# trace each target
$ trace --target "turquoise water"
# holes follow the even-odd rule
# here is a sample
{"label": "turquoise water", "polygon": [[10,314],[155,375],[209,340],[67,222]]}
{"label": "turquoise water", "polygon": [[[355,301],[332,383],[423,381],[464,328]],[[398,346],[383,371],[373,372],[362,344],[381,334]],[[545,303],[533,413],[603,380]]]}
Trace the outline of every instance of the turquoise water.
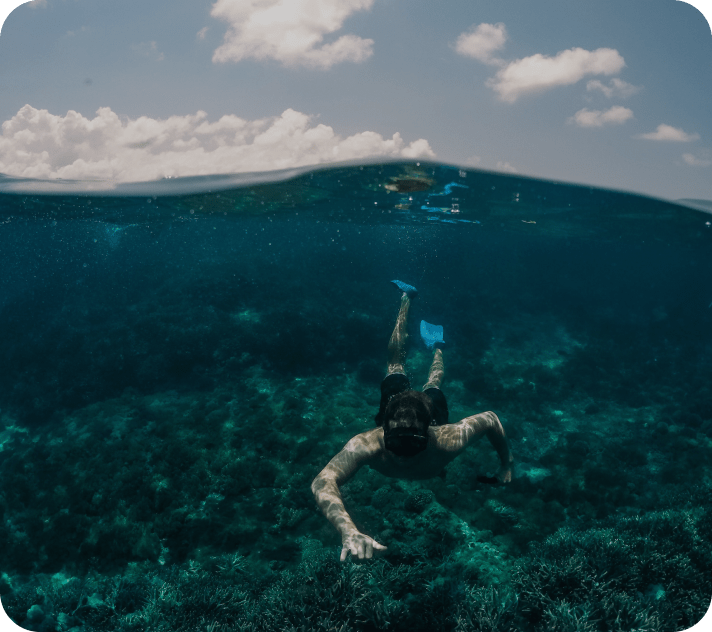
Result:
{"label": "turquoise water", "polygon": [[[701,210],[636,195],[425,163],[389,163],[249,176],[169,180],[89,192],[85,183],[0,180],[0,522],[0,593],[5,611],[22,627],[35,630],[677,630],[692,626],[705,614],[712,596],[712,280],[712,217]],[[414,387],[424,384],[431,356],[417,336],[420,319],[444,325],[445,392],[452,422],[489,409],[503,421],[515,460],[513,482],[499,487],[476,482],[497,470],[497,455],[485,438],[467,449],[436,478],[416,482],[387,478],[365,467],[342,490],[345,506],[358,528],[389,548],[375,560],[339,563],[340,537],[314,504],[310,482],[352,436],[373,428],[399,296],[390,279],[415,284],[407,371]]]}

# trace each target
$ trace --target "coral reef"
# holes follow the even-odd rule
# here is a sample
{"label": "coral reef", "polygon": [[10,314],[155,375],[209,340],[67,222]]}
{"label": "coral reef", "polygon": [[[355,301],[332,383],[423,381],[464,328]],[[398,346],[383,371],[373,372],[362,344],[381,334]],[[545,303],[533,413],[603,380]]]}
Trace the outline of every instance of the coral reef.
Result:
{"label": "coral reef", "polygon": [[[455,631],[566,630],[656,631],[686,629],[702,618],[712,586],[712,542],[699,536],[710,523],[712,505],[691,511],[668,510],[637,517],[615,519],[608,526],[580,531],[565,526],[517,560],[497,560],[498,580],[483,579],[484,558],[470,529],[461,529],[464,539],[458,552],[414,555],[411,562],[393,562],[383,559],[360,564],[338,562],[335,551],[314,539],[302,538],[299,543],[299,562],[289,570],[260,572],[243,555],[223,555],[166,567],[143,574],[136,566],[122,576],[91,575],[83,579],[42,575],[3,598],[3,605],[12,618],[28,629],[48,631],[66,629],[146,631],[233,630],[451,630]],[[511,567],[510,579],[502,572]]]}

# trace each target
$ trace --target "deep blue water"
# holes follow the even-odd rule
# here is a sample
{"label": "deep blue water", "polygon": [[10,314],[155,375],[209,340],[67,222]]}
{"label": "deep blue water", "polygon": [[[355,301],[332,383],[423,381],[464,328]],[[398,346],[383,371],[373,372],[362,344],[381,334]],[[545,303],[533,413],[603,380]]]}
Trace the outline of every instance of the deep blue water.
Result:
{"label": "deep blue water", "polygon": [[[89,193],[80,184],[0,180],[0,542],[0,595],[10,617],[27,629],[212,629],[675,630],[689,627],[705,613],[712,596],[712,280],[712,216],[686,206],[625,193],[423,163],[391,163],[248,177],[169,180]],[[502,419],[515,458],[514,481],[507,486],[482,486],[475,477],[496,470],[495,453],[485,439],[452,462],[443,477],[412,484],[362,470],[343,490],[345,506],[360,529],[390,547],[387,555],[365,564],[338,564],[339,536],[315,506],[308,485],[351,436],[372,428],[399,298],[391,279],[402,279],[420,290],[412,308],[408,372],[414,386],[425,383],[430,356],[417,337],[420,318],[445,326],[445,383],[452,421],[490,409]]]}

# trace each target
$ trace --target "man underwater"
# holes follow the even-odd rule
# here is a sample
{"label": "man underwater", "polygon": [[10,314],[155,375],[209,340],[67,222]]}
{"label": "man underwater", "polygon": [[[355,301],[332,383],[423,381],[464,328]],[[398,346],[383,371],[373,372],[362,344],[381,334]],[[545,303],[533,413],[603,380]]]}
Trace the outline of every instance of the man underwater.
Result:
{"label": "man underwater", "polygon": [[500,457],[501,464],[495,479],[485,479],[489,482],[507,483],[511,481],[512,458],[502,423],[493,412],[485,412],[465,418],[458,423],[449,424],[447,402],[440,388],[444,375],[442,328],[421,322],[421,334],[426,344],[434,353],[427,382],[421,392],[411,390],[405,371],[408,314],[412,298],[418,294],[415,288],[400,281],[392,281],[402,292],[398,317],[388,345],[388,373],[381,385],[381,403],[376,419],[377,427],[354,436],[312,482],[311,488],[320,509],[342,537],[341,562],[345,560],[349,552],[359,559],[370,559],[375,551],[381,551],[387,548],[357,529],[344,507],[339,488],[351,479],[362,466],[367,465],[388,477],[412,480],[423,480],[441,475],[444,467],[461,453],[477,438],[485,434]]}

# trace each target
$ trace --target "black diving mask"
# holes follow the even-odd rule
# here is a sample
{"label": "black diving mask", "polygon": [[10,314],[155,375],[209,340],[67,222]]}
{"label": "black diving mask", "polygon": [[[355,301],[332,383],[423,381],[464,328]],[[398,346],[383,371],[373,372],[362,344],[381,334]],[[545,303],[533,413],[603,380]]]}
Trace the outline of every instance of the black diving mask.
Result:
{"label": "black diving mask", "polygon": [[426,448],[428,441],[427,431],[424,433],[415,428],[409,427],[395,427],[384,431],[384,437],[385,447],[396,455],[408,457],[413,456]]}

